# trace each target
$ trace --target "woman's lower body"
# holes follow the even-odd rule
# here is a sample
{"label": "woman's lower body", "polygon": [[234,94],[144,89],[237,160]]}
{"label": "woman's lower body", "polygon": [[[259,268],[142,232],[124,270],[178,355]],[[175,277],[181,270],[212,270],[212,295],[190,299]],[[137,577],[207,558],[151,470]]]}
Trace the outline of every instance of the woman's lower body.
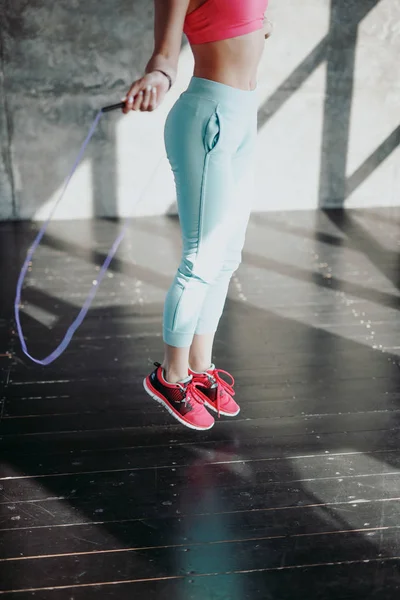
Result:
{"label": "woman's lower body", "polygon": [[[165,128],[165,141],[167,153],[175,179],[183,246],[182,259],[175,277],[166,297],[163,322],[163,334],[166,347],[188,357],[194,339],[213,339],[222,313],[232,275],[239,266],[250,212],[253,180],[254,151],[257,132],[257,107],[255,91],[244,91],[213,81],[193,77],[187,90],[181,95],[168,116]],[[161,366],[145,380],[145,388],[156,399],[163,403],[178,420],[195,429],[207,429],[215,422],[205,409],[203,402],[210,408],[231,416],[240,411],[233,399],[233,389],[220,378],[212,364],[209,369],[201,373],[188,372],[188,378],[178,382],[167,382]]]}

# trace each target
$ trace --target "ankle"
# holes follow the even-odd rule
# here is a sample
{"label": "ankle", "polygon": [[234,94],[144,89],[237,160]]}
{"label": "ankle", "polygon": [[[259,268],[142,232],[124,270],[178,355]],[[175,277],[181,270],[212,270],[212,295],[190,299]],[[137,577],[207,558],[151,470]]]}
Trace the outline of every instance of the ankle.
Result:
{"label": "ankle", "polygon": [[190,363],[190,370],[196,373],[203,373],[211,368],[211,363],[207,362],[203,362],[193,361],[191,362]]}
{"label": "ankle", "polygon": [[163,370],[163,375],[165,379],[168,383],[173,384],[177,383],[187,378],[189,375],[188,371],[184,372],[185,371],[178,371],[174,369],[162,366]]}

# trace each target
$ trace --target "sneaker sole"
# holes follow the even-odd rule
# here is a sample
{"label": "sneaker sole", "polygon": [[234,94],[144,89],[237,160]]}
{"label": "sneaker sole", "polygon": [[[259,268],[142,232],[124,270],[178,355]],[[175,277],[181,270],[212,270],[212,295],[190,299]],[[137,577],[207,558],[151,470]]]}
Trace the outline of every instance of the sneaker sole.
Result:
{"label": "sneaker sole", "polygon": [[173,409],[173,408],[162,396],[158,395],[157,391],[152,388],[147,382],[147,377],[143,381],[143,386],[147,394],[154,400],[166,408],[169,413],[177,420],[182,424],[187,427],[191,429],[201,431],[205,431],[210,429],[214,426],[214,422],[208,427],[202,427],[196,426],[183,419],[183,417]]}
{"label": "sneaker sole", "polygon": [[[237,416],[240,412],[240,408],[234,413],[228,413],[224,411],[220,410],[220,415],[229,417],[233,417]],[[206,406],[211,410],[216,413],[218,413],[218,410],[211,404],[208,401],[204,400]]]}

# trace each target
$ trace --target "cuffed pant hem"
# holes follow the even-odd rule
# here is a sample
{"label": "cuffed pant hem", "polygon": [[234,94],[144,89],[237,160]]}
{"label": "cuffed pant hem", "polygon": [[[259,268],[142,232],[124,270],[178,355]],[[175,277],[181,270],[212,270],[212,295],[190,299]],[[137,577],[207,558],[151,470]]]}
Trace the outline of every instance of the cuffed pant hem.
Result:
{"label": "cuffed pant hem", "polygon": [[193,339],[193,333],[187,333],[173,332],[169,330],[164,328],[163,333],[163,338],[165,343],[171,346],[181,348],[187,348],[191,346]]}

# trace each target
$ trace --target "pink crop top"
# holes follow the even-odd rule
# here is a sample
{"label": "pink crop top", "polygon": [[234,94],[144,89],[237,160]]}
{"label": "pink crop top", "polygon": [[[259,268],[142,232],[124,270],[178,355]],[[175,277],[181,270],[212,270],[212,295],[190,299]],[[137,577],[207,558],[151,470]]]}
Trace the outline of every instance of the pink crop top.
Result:
{"label": "pink crop top", "polygon": [[247,34],[262,28],[264,19],[264,14],[267,8],[268,0],[207,0],[203,4],[186,16],[184,27],[184,32],[191,44],[199,44],[227,39]]}

